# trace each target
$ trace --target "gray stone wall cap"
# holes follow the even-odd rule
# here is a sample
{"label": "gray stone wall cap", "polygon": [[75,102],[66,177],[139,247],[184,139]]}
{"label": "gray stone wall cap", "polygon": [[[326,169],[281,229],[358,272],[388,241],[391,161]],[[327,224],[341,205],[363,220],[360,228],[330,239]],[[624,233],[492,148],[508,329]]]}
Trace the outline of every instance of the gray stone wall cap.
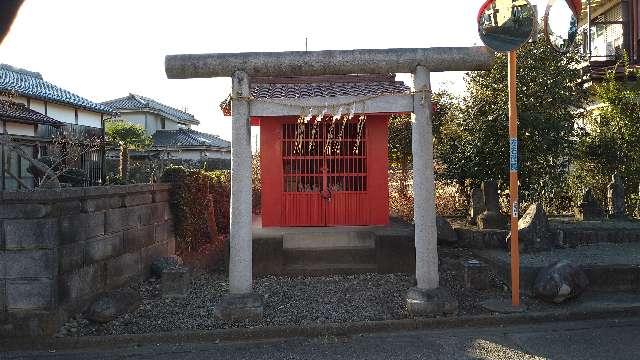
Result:
{"label": "gray stone wall cap", "polygon": [[127,190],[126,186],[111,185],[113,186],[100,186],[88,187],[84,188],[84,196],[89,198],[96,197],[103,197],[111,195],[124,194]]}
{"label": "gray stone wall cap", "polygon": [[19,202],[23,201],[28,202],[36,202],[57,200],[62,199],[69,200],[75,198],[81,198],[84,192],[83,188],[62,188],[58,189],[54,189],[38,190],[40,189],[25,191],[10,191],[0,192],[3,201],[12,202]]}
{"label": "gray stone wall cap", "polygon": [[132,184],[130,185],[125,185],[126,191],[128,193],[149,192],[153,191],[154,187],[153,188],[153,184]]}
{"label": "gray stone wall cap", "polygon": [[171,184],[169,183],[155,183],[157,184],[153,184],[153,189],[157,191],[161,191],[170,190],[171,188]]}

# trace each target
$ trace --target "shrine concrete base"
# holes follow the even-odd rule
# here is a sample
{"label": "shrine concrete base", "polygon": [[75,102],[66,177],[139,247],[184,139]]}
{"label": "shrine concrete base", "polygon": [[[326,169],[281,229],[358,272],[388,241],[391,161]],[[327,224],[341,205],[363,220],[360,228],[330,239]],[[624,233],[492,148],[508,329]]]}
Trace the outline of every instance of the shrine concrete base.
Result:
{"label": "shrine concrete base", "polygon": [[383,226],[302,227],[261,227],[260,217],[255,216],[253,226],[253,275],[315,275],[369,273],[415,273],[415,263],[414,229],[411,224],[392,220],[389,225]]}
{"label": "shrine concrete base", "polygon": [[229,294],[216,306],[214,314],[219,319],[230,322],[247,320],[252,321],[258,321],[262,319],[263,315],[263,299],[261,295],[253,293],[246,294]]}
{"label": "shrine concrete base", "polygon": [[413,316],[433,316],[447,314],[453,314],[457,313],[458,307],[458,303],[456,299],[452,297],[446,289],[440,287],[433,289],[421,289],[416,287],[412,287],[407,291],[406,302],[408,312]]}

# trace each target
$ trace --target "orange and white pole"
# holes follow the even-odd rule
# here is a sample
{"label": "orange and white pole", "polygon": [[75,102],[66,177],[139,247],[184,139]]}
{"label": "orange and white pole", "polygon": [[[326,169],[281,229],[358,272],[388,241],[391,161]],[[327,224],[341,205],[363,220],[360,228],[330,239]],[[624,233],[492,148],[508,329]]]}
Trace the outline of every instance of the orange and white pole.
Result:
{"label": "orange and white pole", "polygon": [[511,235],[510,245],[511,261],[511,280],[512,302],[512,306],[519,306],[520,302],[519,290],[520,286],[520,276],[518,226],[518,218],[519,214],[518,203],[518,148],[517,131],[518,117],[516,99],[516,50],[508,52],[508,64],[509,130],[510,158],[510,192],[510,213]]}

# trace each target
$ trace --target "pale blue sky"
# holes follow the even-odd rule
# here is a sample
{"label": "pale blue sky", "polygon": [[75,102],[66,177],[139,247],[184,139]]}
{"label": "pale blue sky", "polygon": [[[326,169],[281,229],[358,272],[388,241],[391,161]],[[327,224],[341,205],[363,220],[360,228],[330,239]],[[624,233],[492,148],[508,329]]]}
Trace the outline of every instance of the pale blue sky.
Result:
{"label": "pale blue sky", "polygon": [[[103,101],[133,93],[151,97],[178,108],[186,108],[202,122],[198,129],[230,139],[230,118],[223,117],[218,106],[230,91],[230,79],[167,80],[164,71],[165,54],[226,52],[304,50],[305,37],[309,37],[309,50],[480,45],[476,27],[476,14],[483,0],[411,1],[406,0],[384,1],[348,1],[342,0],[298,1],[118,0],[26,0],[9,34],[0,47],[0,62],[43,73],[44,79],[95,101]],[[434,88],[448,87],[461,92],[461,73],[433,74]]]}

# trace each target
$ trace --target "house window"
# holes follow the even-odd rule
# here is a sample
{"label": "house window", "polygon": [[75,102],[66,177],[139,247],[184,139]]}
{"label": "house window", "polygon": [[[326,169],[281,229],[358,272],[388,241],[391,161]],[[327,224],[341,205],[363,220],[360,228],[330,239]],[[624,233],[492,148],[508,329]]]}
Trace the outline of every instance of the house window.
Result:
{"label": "house window", "polygon": [[160,123],[161,129],[163,129],[163,131],[166,127],[166,125],[165,118],[161,118],[160,121],[161,125]]}
{"label": "house window", "polygon": [[592,43],[591,48],[593,57],[597,57],[603,60],[608,59],[615,59],[621,57],[623,50],[623,33],[622,14],[622,7],[618,5],[593,19],[592,32]]}

